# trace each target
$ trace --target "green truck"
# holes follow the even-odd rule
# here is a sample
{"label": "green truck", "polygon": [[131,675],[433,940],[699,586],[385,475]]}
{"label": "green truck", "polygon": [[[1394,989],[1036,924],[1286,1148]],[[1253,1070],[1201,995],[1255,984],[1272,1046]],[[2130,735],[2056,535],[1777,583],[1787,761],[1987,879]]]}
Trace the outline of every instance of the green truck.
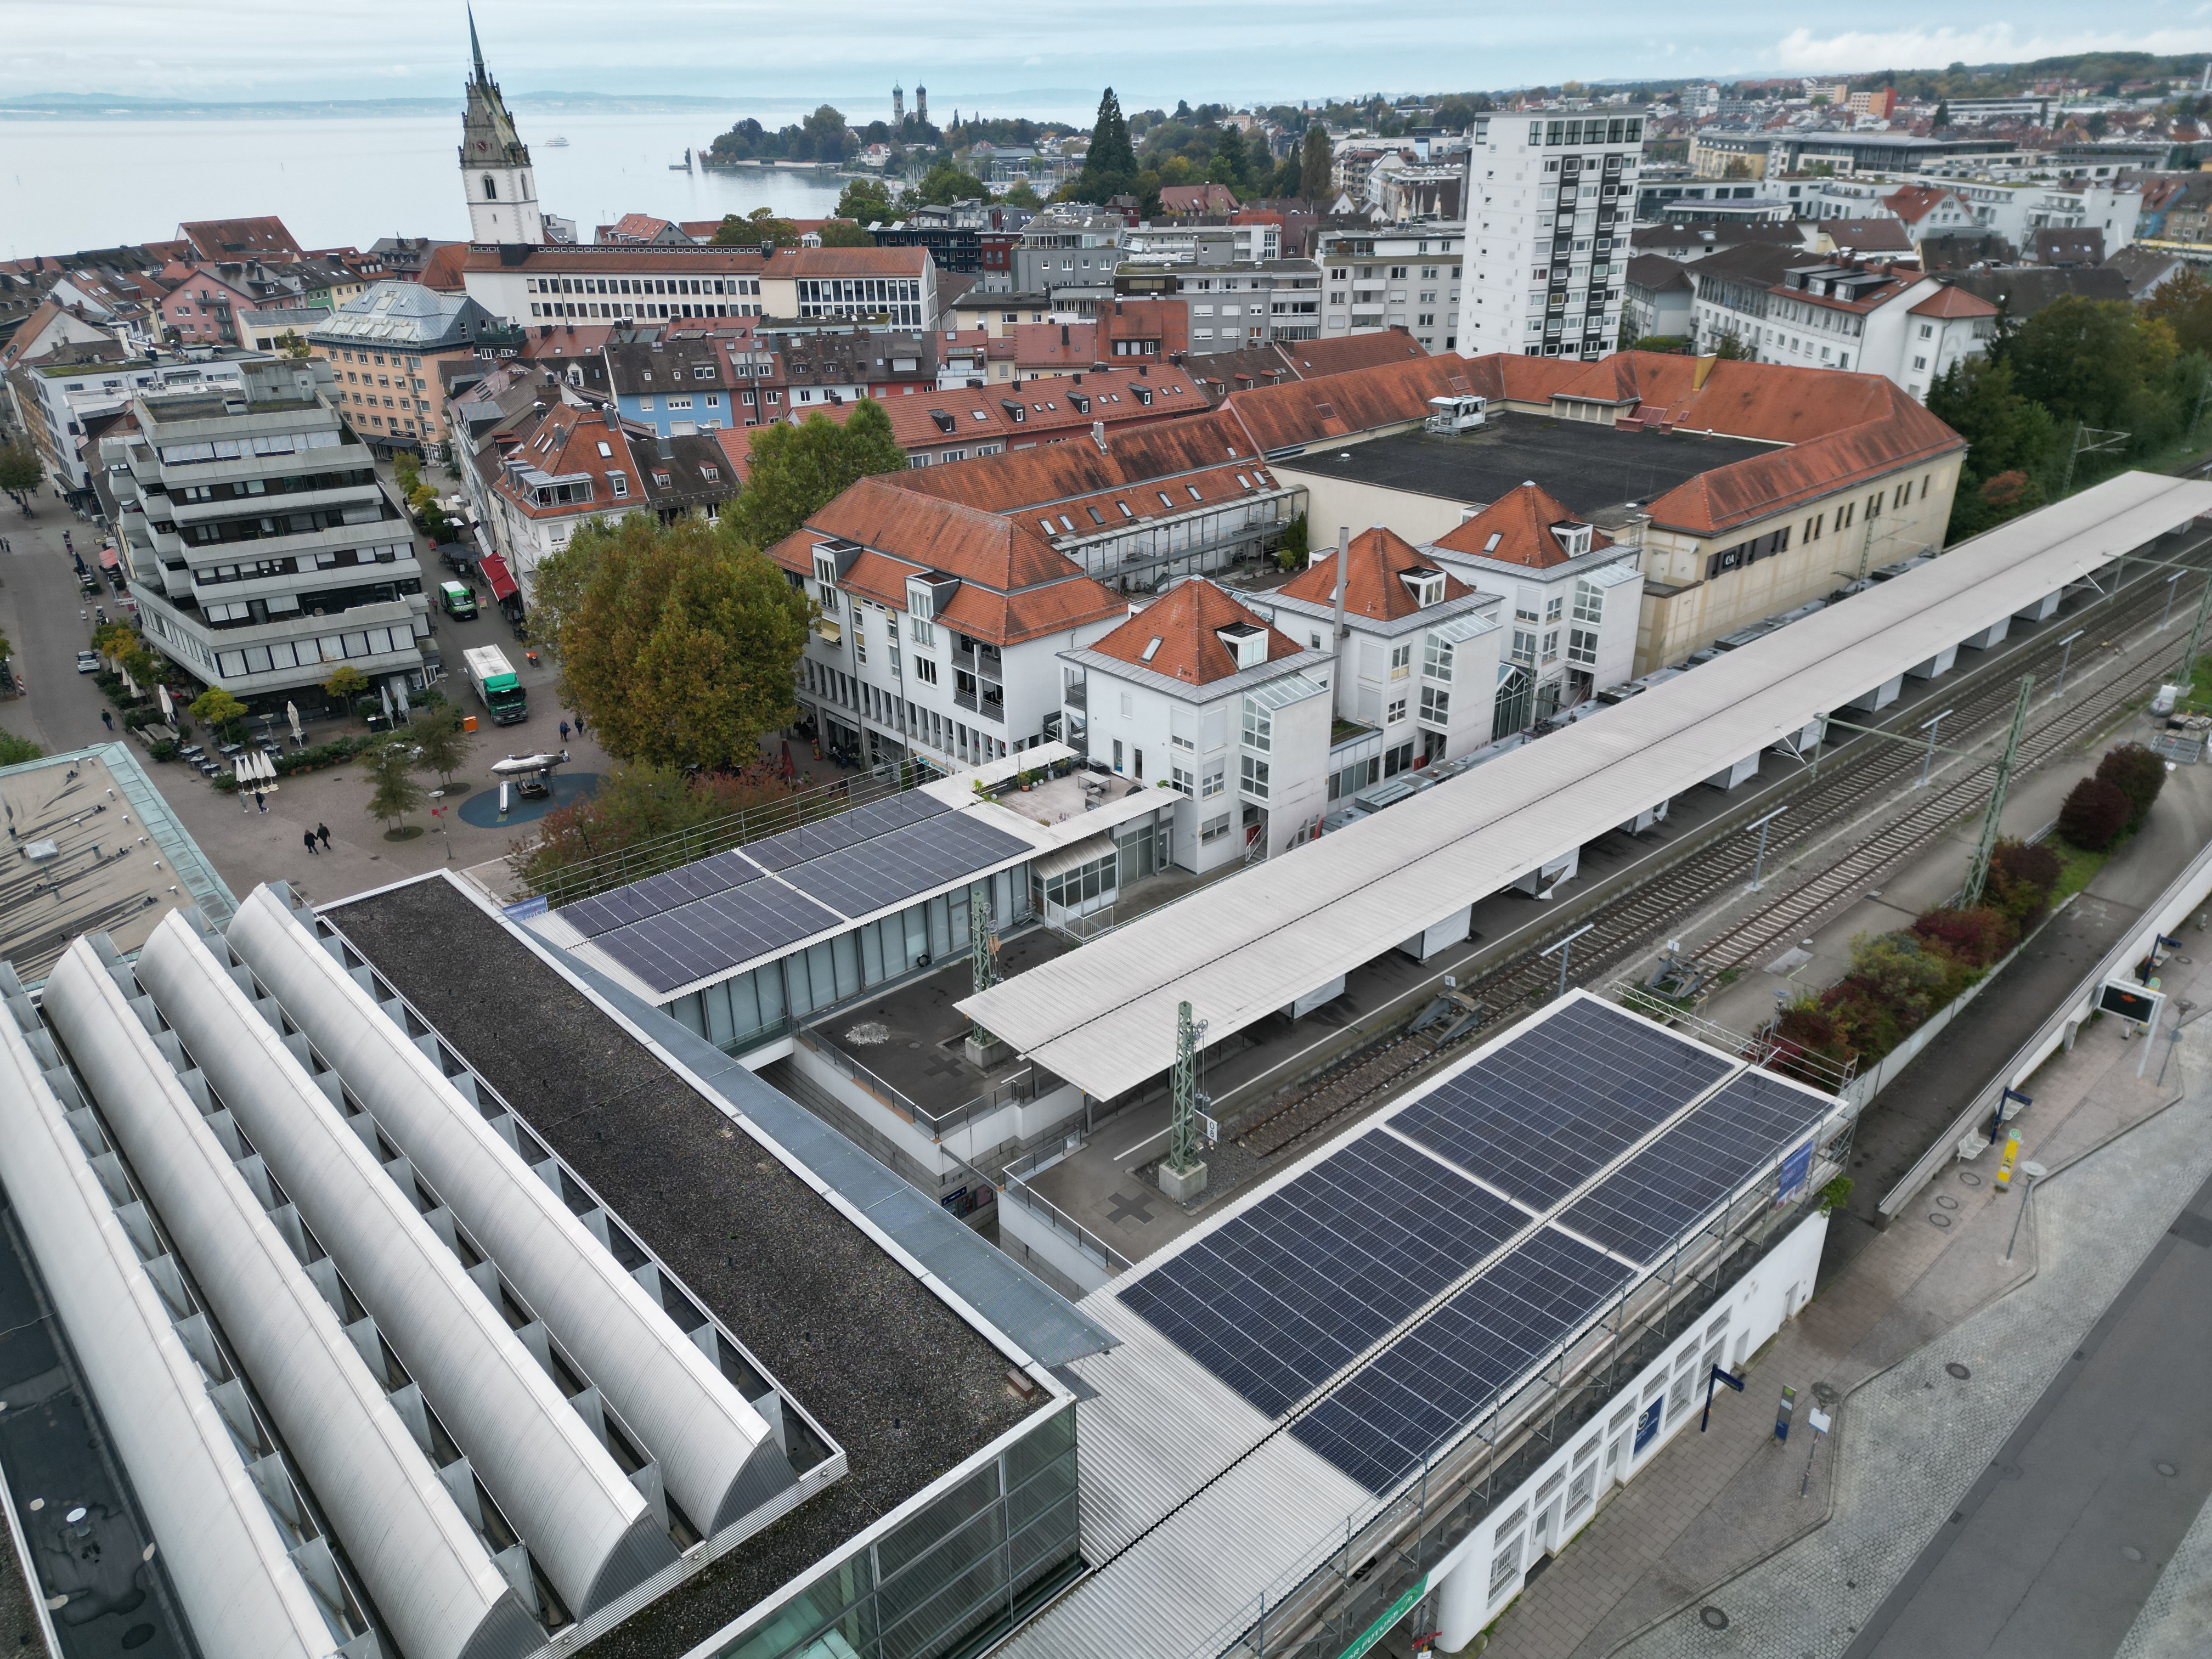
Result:
{"label": "green truck", "polygon": [[441,582],[439,589],[442,607],[449,617],[460,620],[472,619],[477,613],[477,601],[471,589],[456,580]]}
{"label": "green truck", "polygon": [[495,646],[470,648],[464,654],[467,677],[495,726],[515,723],[527,718],[526,693],[508,661]]}

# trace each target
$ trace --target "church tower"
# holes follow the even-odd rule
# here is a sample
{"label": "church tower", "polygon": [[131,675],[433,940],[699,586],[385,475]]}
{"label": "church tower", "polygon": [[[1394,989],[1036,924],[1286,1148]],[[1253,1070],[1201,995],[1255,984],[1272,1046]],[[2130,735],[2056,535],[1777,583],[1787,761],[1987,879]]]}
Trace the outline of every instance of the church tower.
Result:
{"label": "church tower", "polygon": [[928,121],[927,97],[926,86],[917,86],[916,92],[916,119],[926,126]]}
{"label": "church tower", "polygon": [[902,124],[904,118],[904,95],[902,85],[895,83],[893,94],[894,127]]}
{"label": "church tower", "polygon": [[474,72],[466,87],[466,106],[459,161],[469,205],[471,240],[476,243],[539,245],[545,241],[544,222],[535,192],[529,153],[520,139],[500,90],[486,70],[471,10],[469,18]]}

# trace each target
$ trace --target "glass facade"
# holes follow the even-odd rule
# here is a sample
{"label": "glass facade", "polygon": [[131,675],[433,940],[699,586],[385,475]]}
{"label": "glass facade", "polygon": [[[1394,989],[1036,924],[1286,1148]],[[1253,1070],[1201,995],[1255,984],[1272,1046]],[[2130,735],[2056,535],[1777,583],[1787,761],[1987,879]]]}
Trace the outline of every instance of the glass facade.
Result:
{"label": "glass facade", "polygon": [[905,1521],[848,1556],[813,1584],[720,1650],[718,1659],[955,1659],[995,1638],[1079,1565],[1075,1409],[1071,1401]]}
{"label": "glass facade", "polygon": [[914,905],[665,1004],[671,1017],[733,1055],[784,1035],[795,1023],[967,949],[971,890],[983,890],[996,927],[1007,927],[1029,914],[1030,888],[1026,866],[1018,866]]}

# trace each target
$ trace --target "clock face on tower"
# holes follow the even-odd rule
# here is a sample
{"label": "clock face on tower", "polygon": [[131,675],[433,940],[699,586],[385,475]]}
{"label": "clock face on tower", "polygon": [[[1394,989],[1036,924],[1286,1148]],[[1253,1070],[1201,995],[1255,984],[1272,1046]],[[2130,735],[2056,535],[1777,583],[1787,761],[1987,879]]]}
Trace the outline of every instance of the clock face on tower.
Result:
{"label": "clock face on tower", "polygon": [[476,143],[476,148],[480,151],[485,150],[488,147],[487,141],[478,140]]}

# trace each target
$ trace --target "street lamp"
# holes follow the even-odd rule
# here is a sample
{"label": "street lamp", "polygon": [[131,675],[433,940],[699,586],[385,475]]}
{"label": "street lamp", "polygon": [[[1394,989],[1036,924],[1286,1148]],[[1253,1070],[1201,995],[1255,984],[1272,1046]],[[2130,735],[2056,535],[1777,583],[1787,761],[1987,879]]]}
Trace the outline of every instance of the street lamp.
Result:
{"label": "street lamp", "polygon": [[1920,729],[1928,732],[1929,737],[1922,769],[1915,787],[1924,787],[1928,784],[1933,754],[1936,746],[1936,731],[1942,720],[1948,716],[1954,710],[1948,708],[1928,720],[1921,723]]}
{"label": "street lamp", "polygon": [[1761,890],[1763,879],[1763,861],[1768,837],[1769,827],[1773,820],[1785,813],[1787,806],[1776,809],[1747,828],[1756,828],[1760,831],[1755,862],[1753,878],[1747,890],[1754,894]]}
{"label": "street lamp", "polygon": [[1561,956],[1558,996],[1564,997],[1568,988],[1568,974],[1571,945],[1573,941],[1593,929],[1595,924],[1587,924],[1539,952],[1540,956],[1547,956],[1557,951]]}
{"label": "street lamp", "polygon": [[2062,639],[2062,661],[2053,699],[2063,697],[2071,647],[2087,630],[2077,630]]}

